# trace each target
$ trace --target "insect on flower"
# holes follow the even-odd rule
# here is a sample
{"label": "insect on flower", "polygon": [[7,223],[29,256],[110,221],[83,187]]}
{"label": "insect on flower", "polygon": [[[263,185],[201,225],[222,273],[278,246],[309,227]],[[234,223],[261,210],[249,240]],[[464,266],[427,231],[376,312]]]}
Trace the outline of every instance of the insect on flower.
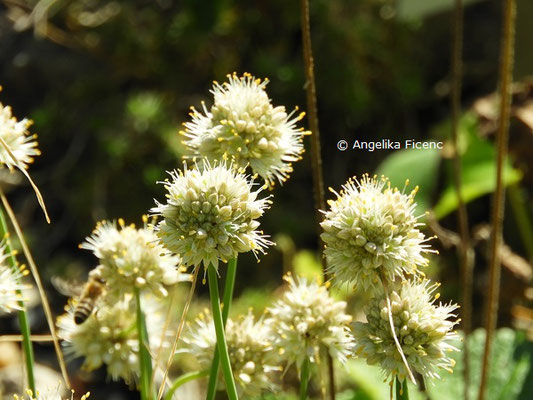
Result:
{"label": "insect on flower", "polygon": [[68,296],[77,297],[77,302],[75,306],[73,318],[76,325],[81,325],[86,321],[96,308],[97,303],[99,299],[104,293],[106,291],[105,282],[100,276],[98,267],[89,273],[88,282],[84,285],[79,285],[67,282],[57,277],[53,281],[55,287],[63,294]]}

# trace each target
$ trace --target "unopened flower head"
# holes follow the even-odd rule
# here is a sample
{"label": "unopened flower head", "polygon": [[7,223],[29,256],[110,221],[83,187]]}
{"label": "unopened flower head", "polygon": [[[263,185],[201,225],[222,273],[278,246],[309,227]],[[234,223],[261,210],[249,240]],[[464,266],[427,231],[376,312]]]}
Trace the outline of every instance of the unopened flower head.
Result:
{"label": "unopened flower head", "polygon": [[269,186],[273,185],[276,179],[281,183],[287,179],[292,170],[292,163],[299,160],[304,150],[302,139],[307,132],[295,125],[303,118],[304,113],[294,116],[296,109],[288,115],[284,106],[273,107],[265,90],[268,80],[262,81],[246,73],[240,78],[236,74],[228,75],[228,81],[221,84],[215,82],[211,92],[214,96],[214,103],[209,111],[203,103],[203,114],[192,108],[192,121],[184,124],[186,129],[182,134],[185,138],[185,143],[195,157],[207,158],[211,162],[223,159],[230,159],[242,168],[250,166],[254,172],[262,177]]}
{"label": "unopened flower head", "polygon": [[338,199],[328,201],[330,208],[325,213],[325,218],[321,225],[324,231],[321,236],[325,244],[325,254],[329,267],[329,272],[333,274],[335,284],[351,283],[365,290],[381,288],[380,278],[391,282],[397,277],[402,277],[406,274],[417,274],[417,267],[427,265],[428,261],[422,254],[429,251],[429,245],[423,244],[427,240],[418,228],[421,224],[414,214],[416,204],[414,200],[417,188],[408,194],[390,187],[390,182],[384,177],[378,178],[365,175],[359,181],[351,179],[345,184],[340,194],[336,193]]}
{"label": "unopened flower head", "polygon": [[353,337],[348,326],[352,317],[345,312],[347,302],[334,300],[328,293],[326,286],[319,284],[317,280],[310,281],[301,277],[294,280],[289,274],[285,278],[289,286],[282,299],[278,300],[273,307],[267,310],[270,315],[268,322],[275,338],[273,345],[277,353],[290,364],[295,362],[299,369],[307,357],[312,362],[316,362],[321,349],[327,350],[332,358],[344,363],[353,350]]}
{"label": "unopened flower head", "polygon": [[[33,162],[34,156],[40,155],[40,151],[37,148],[36,135],[30,135],[28,130],[32,123],[31,120],[25,119],[18,121],[12,114],[12,110],[10,106],[5,106],[0,102],[0,138],[5,143],[0,143],[0,164],[11,169],[18,164],[26,169],[29,164]],[[9,153],[6,149],[5,146],[9,147]]]}
{"label": "unopened flower head", "polygon": [[[262,320],[256,321],[253,314],[249,312],[235,320],[228,319],[225,332],[230,360],[238,391],[243,397],[252,398],[259,395],[265,390],[275,390],[273,375],[274,371],[281,371],[281,367],[277,365],[272,353],[272,347],[270,341],[270,329]],[[217,342],[215,329],[212,318],[207,311],[198,317],[183,340],[188,346],[184,351],[194,355],[203,370],[210,367]]]}
{"label": "unopened flower head", "polygon": [[210,263],[217,267],[219,260],[226,262],[241,253],[251,251],[264,253],[264,249],[272,243],[258,230],[259,224],[258,219],[271,202],[267,198],[257,199],[261,189],[253,190],[253,182],[240,172],[224,164],[211,165],[207,163],[200,167],[196,165],[190,170],[184,166],[184,171],[175,171],[171,173],[172,181],[164,183],[168,192],[166,204],[158,204],[152,211],[163,217],[157,228],[160,239],[167,248],[179,255],[187,266],[203,264],[206,269]]}
{"label": "unopened flower head", "polygon": [[131,292],[134,287],[147,290],[157,295],[166,296],[167,292],[165,286],[174,284],[180,281],[190,281],[190,275],[183,272],[184,267],[179,268],[180,258],[172,254],[160,244],[157,236],[153,229],[146,227],[147,217],[143,217],[145,227],[137,229],[134,225],[125,225],[124,221],[120,219],[118,223],[105,221],[98,223],[93,232],[80,247],[91,251],[99,258],[98,277],[105,281],[110,293],[121,297],[123,293]]}
{"label": "unopened flower head", "polygon": [[[89,316],[87,320],[81,324],[75,324],[74,319],[75,302],[70,302],[66,308],[67,312],[58,318],[57,323],[59,329],[58,334],[64,341],[65,353],[69,358],[84,357],[82,368],[88,371],[95,370],[105,364],[109,375],[115,380],[122,379],[129,384],[134,384],[139,378],[139,342],[136,327],[136,313],[131,300],[127,295],[125,300],[114,302],[109,302],[102,298],[97,304],[97,310]],[[164,323],[159,304],[143,296],[143,310],[146,316],[146,324],[151,347],[158,348]],[[163,344],[168,348],[168,343]]]}
{"label": "unopened flower head", "polygon": [[6,254],[5,244],[0,244],[0,312],[10,313],[14,310],[19,310],[22,308],[19,303],[23,299],[19,293],[27,290],[29,286],[22,283],[22,277],[28,273],[23,266],[19,267],[15,270],[6,264],[6,258],[12,255]]}
{"label": "unopened flower head", "polygon": [[[455,361],[448,356],[449,351],[459,351],[450,342],[459,338],[452,328],[458,323],[449,319],[456,317],[452,312],[459,307],[454,304],[434,304],[439,295],[432,296],[439,284],[431,284],[427,279],[421,282],[405,281],[394,285],[389,296],[392,316],[395,328],[395,332],[411,371],[415,371],[428,378],[439,378],[439,368],[451,371]],[[383,291],[371,301],[365,311],[367,322],[356,322],[354,333],[356,340],[356,354],[365,358],[370,365],[378,364],[388,378],[398,377],[401,381],[408,376],[408,372],[395,343],[391,330],[389,312],[385,295]]]}

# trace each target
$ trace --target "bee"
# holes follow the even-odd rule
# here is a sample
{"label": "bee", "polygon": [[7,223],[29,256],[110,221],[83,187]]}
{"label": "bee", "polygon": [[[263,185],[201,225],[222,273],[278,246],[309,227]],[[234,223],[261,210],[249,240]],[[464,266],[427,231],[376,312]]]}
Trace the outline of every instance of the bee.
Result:
{"label": "bee", "polygon": [[52,282],[58,291],[67,296],[77,297],[77,302],[74,311],[74,321],[76,325],[81,325],[87,320],[96,308],[98,300],[105,291],[105,281],[100,277],[98,268],[90,272],[86,285],[80,285],[69,283],[58,277],[54,277]]}
{"label": "bee", "polygon": [[100,296],[102,295],[105,290],[105,281],[99,277],[92,277],[90,276],[88,281],[79,297],[78,302],[74,310],[74,321],[78,326],[86,321],[92,313]]}

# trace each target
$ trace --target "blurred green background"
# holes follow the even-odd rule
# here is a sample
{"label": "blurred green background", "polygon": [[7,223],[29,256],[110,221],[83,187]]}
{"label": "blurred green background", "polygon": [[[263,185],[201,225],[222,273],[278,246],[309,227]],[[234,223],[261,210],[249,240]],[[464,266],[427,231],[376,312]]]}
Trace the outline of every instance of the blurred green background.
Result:
{"label": "blurred green background", "polygon": [[[211,105],[209,90],[213,80],[223,81],[226,74],[248,72],[271,81],[267,88],[273,104],[305,108],[299,2],[276,0],[243,1],[147,0],[112,1],[102,0],[0,0],[0,96],[2,103],[12,105],[17,118],[32,117],[43,155],[29,168],[45,199],[53,224],[47,225],[28,184],[12,187],[9,194],[46,283],[53,275],[82,276],[96,263],[92,255],[77,248],[99,220],[123,217],[128,222],[137,222],[165,194],[161,182],[169,169],[180,168],[183,148],[177,133],[191,105],[198,107],[203,99]],[[339,188],[349,177],[377,171],[389,175],[394,183],[402,186],[406,177],[422,187],[418,196],[420,213],[433,208],[442,228],[456,231],[455,198],[451,182],[449,145],[441,152],[337,151],[336,141],[392,139],[446,140],[450,133],[450,66],[452,1],[400,0],[312,0],[311,5],[312,34],[326,187]],[[482,325],[482,306],[487,280],[483,226],[489,219],[490,193],[493,189],[495,104],[492,94],[497,87],[501,21],[500,1],[465,1],[463,109],[460,134],[465,166],[464,177],[472,234],[478,234],[475,281],[475,326]],[[510,186],[504,236],[510,252],[521,261],[504,266],[500,324],[508,326],[518,323],[531,330],[532,323],[515,316],[516,305],[531,311],[532,295],[527,295],[531,280],[533,179],[530,162],[533,156],[533,87],[527,76],[533,75],[533,3],[529,0],[518,0],[517,35],[515,53],[515,90],[509,161],[505,178]],[[309,149],[287,183],[273,190],[274,204],[262,220],[263,229],[279,243],[258,265],[252,257],[241,257],[236,296],[245,293],[254,305],[268,302],[268,293],[280,284],[282,273],[289,269],[313,270],[318,254]],[[455,247],[432,241],[441,252],[429,274],[443,281],[443,299],[459,301],[459,271]],[[59,313],[65,302],[47,282],[54,309]],[[35,331],[46,331],[45,319],[36,311],[32,321]],[[47,346],[41,351],[54,357]]]}

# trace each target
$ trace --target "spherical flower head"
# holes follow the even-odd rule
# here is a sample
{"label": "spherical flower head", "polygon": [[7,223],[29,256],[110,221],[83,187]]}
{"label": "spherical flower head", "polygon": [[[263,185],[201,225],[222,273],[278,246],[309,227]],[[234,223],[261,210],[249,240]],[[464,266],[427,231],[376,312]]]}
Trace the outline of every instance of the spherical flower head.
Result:
{"label": "spherical flower head", "polygon": [[145,227],[137,229],[134,225],[125,225],[123,220],[119,219],[118,223],[105,221],[98,223],[91,236],[87,237],[85,242],[81,244],[80,248],[90,250],[99,258],[98,277],[104,281],[111,294],[119,298],[125,293],[131,292],[134,287],[146,290],[163,297],[169,292],[164,287],[182,281],[190,281],[190,275],[184,273],[184,267],[178,267],[181,259],[171,253],[159,243],[159,239],[153,229],[146,226],[147,217],[143,217]]}
{"label": "spherical flower head", "polygon": [[417,188],[408,194],[391,187],[387,177],[375,178],[364,175],[360,181],[351,179],[345,184],[340,194],[336,193],[338,199],[328,201],[330,208],[326,211],[324,220],[321,224],[323,231],[321,237],[325,244],[324,252],[329,266],[328,270],[333,276],[333,283],[340,285],[346,283],[353,284],[365,290],[375,290],[380,288],[382,279],[391,282],[397,277],[402,277],[406,274],[417,274],[419,266],[425,266],[429,263],[422,253],[430,251],[425,238],[418,228],[422,225],[414,214],[416,204],[414,200]]}
{"label": "spherical flower head", "polygon": [[[84,357],[82,368],[88,371],[95,370],[105,364],[109,375],[115,380],[123,379],[127,383],[132,385],[139,380],[139,343],[136,328],[136,311],[129,295],[123,301],[111,302],[101,299],[97,302],[96,311],[91,314],[86,321],[81,324],[75,324],[74,319],[75,302],[71,301],[66,308],[66,313],[57,318],[58,336],[64,340],[65,354],[70,358]],[[159,347],[164,321],[159,304],[143,296],[142,300],[150,344],[154,351]]]}
{"label": "spherical flower head", "polygon": [[192,108],[192,121],[184,124],[186,130],[180,133],[185,137],[184,143],[195,157],[207,158],[211,162],[224,159],[232,160],[243,169],[249,165],[256,174],[260,175],[269,186],[273,186],[276,179],[282,184],[292,171],[292,163],[299,160],[304,150],[303,143],[303,136],[309,133],[295,126],[303,117],[304,113],[294,116],[296,109],[288,115],[284,106],[273,106],[265,90],[268,80],[262,81],[246,73],[240,78],[236,74],[228,75],[228,82],[221,84],[215,82],[212,91],[215,101],[209,112],[203,103],[203,114]]}
{"label": "spherical flower head", "polygon": [[[46,392],[42,392],[38,391],[34,394],[29,388],[26,392],[27,397],[23,396],[14,395],[14,400],[54,400],[69,400],[62,397],[62,391],[60,384],[49,387]],[[85,400],[89,398],[91,392],[88,392],[82,396],[81,396],[80,400]],[[74,390],[71,390],[70,400],[74,400]]]}
{"label": "spherical flower head", "polygon": [[[225,332],[229,355],[235,380],[239,394],[245,398],[253,398],[260,395],[264,390],[272,391],[276,389],[273,379],[273,373],[282,369],[277,365],[271,351],[270,334],[269,328],[262,320],[256,321],[253,315],[250,311],[247,315],[242,315],[237,319],[228,319]],[[182,340],[188,345],[183,351],[194,355],[202,369],[209,369],[217,343],[216,334],[212,318],[208,311],[201,313]]]}
{"label": "spherical flower head", "polygon": [[[392,317],[394,323],[396,335],[411,370],[416,371],[425,377],[432,378],[439,378],[439,368],[451,371],[455,361],[446,355],[451,351],[459,351],[449,342],[458,339],[457,335],[452,329],[458,322],[449,319],[457,317],[452,312],[459,307],[454,304],[434,304],[439,295],[432,296],[439,284],[432,284],[427,279],[421,282],[405,281],[393,285],[389,293]],[[408,372],[397,348],[392,334],[386,298],[383,289],[380,294],[371,300],[365,311],[367,322],[356,322],[354,333],[356,340],[356,354],[365,358],[370,365],[380,365],[385,375],[390,378],[398,377],[401,381],[408,376]]]}
{"label": "spherical flower head", "polygon": [[332,358],[344,363],[353,350],[353,337],[349,328],[352,317],[345,313],[346,302],[334,300],[328,292],[326,286],[320,284],[315,280],[309,281],[305,278],[301,277],[295,280],[288,274],[285,278],[289,286],[282,299],[278,300],[273,306],[266,311],[271,315],[267,321],[273,333],[274,340],[273,345],[276,353],[290,364],[295,363],[299,369],[306,359],[316,363],[322,349],[327,350]]}
{"label": "spherical flower head", "polygon": [[[40,155],[40,151],[37,148],[36,135],[30,135],[28,130],[32,123],[31,120],[25,119],[18,121],[12,114],[12,110],[10,106],[5,106],[0,102],[0,137],[5,144],[0,144],[0,165],[5,166],[10,169],[18,164],[26,169],[29,164],[33,162],[35,156]],[[10,155],[5,146],[9,147]],[[17,161],[13,160],[13,156]]]}
{"label": "spherical flower head", "polygon": [[203,263],[205,269],[211,264],[218,268],[219,260],[225,262],[236,257],[238,253],[252,251],[256,256],[258,252],[264,253],[264,249],[272,243],[257,229],[259,225],[258,219],[270,203],[269,198],[257,199],[261,189],[253,190],[253,182],[240,172],[224,164],[211,165],[207,163],[189,170],[185,166],[183,171],[175,171],[171,173],[172,182],[164,182],[168,192],[166,205],[158,203],[152,211],[163,217],[157,228],[159,237],[164,246],[181,257],[184,264],[188,266],[199,266]]}
{"label": "spherical flower head", "polygon": [[29,286],[22,283],[22,279],[24,275],[27,275],[27,270],[23,267],[18,267],[14,269],[8,266],[5,262],[6,258],[10,256],[6,252],[4,244],[0,244],[0,311],[4,313],[9,313],[15,310],[21,310],[22,308],[18,301],[23,300],[19,292],[23,293],[25,291],[29,289]]}

